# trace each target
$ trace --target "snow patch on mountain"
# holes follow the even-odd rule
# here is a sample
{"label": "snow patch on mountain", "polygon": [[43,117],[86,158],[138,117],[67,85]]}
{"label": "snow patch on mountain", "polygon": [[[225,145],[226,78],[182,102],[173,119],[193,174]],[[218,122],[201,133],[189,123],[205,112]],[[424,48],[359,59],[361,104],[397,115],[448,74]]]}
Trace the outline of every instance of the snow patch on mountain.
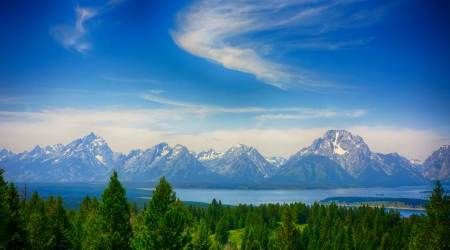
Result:
{"label": "snow patch on mountain", "polygon": [[336,134],[335,139],[333,143],[334,147],[334,153],[341,155],[343,155],[347,153],[348,153],[348,151],[343,149],[338,143],[339,131],[337,131]]}

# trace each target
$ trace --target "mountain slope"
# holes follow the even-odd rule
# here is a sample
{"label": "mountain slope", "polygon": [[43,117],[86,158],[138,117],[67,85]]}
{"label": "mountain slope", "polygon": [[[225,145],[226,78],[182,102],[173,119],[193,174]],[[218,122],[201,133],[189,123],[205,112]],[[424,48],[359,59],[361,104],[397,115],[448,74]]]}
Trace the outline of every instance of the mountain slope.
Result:
{"label": "mountain slope", "polygon": [[37,146],[31,151],[21,153],[2,164],[5,169],[5,178],[15,181],[30,181],[53,182],[70,182],[75,181],[80,182],[93,181],[101,178],[108,168],[106,165],[112,163],[112,159],[113,153],[104,140],[92,133],[87,136],[73,141],[65,146],[58,144],[44,148]]}
{"label": "mountain slope", "polygon": [[162,143],[144,151],[140,150],[132,150],[127,156],[123,156],[115,162],[115,168],[122,177],[124,181],[158,181],[160,177],[164,175],[169,181],[176,182],[198,182],[213,181],[220,177],[209,174],[205,167],[182,145],[177,145],[173,148],[169,147],[167,143]]}
{"label": "mountain slope", "polygon": [[424,161],[422,171],[422,175],[426,178],[430,180],[437,180],[435,179],[443,180],[450,183],[450,145],[443,145]]}
{"label": "mountain slope", "polygon": [[207,167],[211,172],[219,174],[228,178],[230,182],[239,183],[253,183],[261,181],[270,176],[275,172],[275,166],[268,162],[255,148],[246,146],[242,144],[237,144],[223,154],[210,151],[197,154],[198,159],[207,166]]}
{"label": "mountain slope", "polygon": [[298,184],[314,183],[319,184],[327,184],[348,185],[354,183],[354,179],[340,166],[329,158],[325,156],[311,154],[303,157],[297,158],[295,160],[289,161],[281,167],[280,171],[266,181],[269,183]]}
{"label": "mountain slope", "polygon": [[327,157],[339,165],[361,184],[366,185],[413,185],[422,184],[426,182],[425,180],[406,158],[402,157],[395,153],[385,155],[371,152],[368,146],[360,136],[353,136],[350,132],[343,130],[330,130],[325,133],[323,137],[317,139],[308,147],[301,150],[289,158],[288,163],[297,161],[303,157],[311,155],[321,155]]}

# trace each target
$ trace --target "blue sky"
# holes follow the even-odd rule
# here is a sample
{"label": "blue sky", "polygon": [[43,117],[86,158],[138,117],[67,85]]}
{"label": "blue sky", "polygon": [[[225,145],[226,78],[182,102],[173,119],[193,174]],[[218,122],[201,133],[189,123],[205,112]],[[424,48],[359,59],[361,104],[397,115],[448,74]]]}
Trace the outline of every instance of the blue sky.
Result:
{"label": "blue sky", "polygon": [[179,142],[195,152],[211,148],[223,151],[238,143],[256,147],[263,155],[288,157],[321,136],[329,129],[346,129],[363,137],[373,151],[382,153],[397,152],[409,158],[424,159],[441,145],[450,143],[450,19],[448,15],[450,4],[445,1],[384,1],[342,0],[318,1],[306,0],[254,1],[250,0],[176,1],[112,0],[108,1],[7,1],[0,4],[0,57],[0,147],[19,152],[32,149],[37,144],[43,146],[60,142],[67,143],[92,131],[104,138],[113,150],[126,153],[132,149],[144,149],[164,141],[173,146]]}

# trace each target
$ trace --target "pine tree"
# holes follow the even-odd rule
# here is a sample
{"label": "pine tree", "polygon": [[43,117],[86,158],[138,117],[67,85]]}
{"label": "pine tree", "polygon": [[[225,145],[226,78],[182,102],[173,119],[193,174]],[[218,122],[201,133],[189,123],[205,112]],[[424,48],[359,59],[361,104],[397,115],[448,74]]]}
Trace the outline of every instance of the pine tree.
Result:
{"label": "pine tree", "polygon": [[388,232],[386,232],[385,234],[384,232],[383,238],[382,236],[380,250],[387,250],[391,248],[391,241],[390,236]]}
{"label": "pine tree", "polygon": [[9,218],[7,226],[7,237],[9,238],[6,249],[27,249],[28,247],[27,240],[27,236],[25,228],[25,222],[21,213],[21,205],[19,193],[17,188],[12,181],[8,186],[6,192],[6,202],[9,208]]}
{"label": "pine tree", "polygon": [[136,237],[133,246],[136,249],[158,249],[162,250],[171,249],[183,249],[191,239],[188,229],[188,225],[187,210],[181,202],[177,199],[172,187],[166,180],[165,177],[161,177],[160,181],[153,192],[152,198],[149,201],[148,208],[144,213],[144,218],[145,228],[142,236]]}
{"label": "pine tree", "polygon": [[[28,221],[26,229],[27,229],[28,238],[31,249],[48,249],[50,241],[51,236],[49,232],[47,231],[48,217],[46,213],[45,203],[43,199],[39,195],[37,191],[35,191],[27,204],[26,208],[25,215]],[[48,199],[52,198],[52,196]]]}
{"label": "pine tree", "polygon": [[6,199],[7,182],[4,180],[3,176],[4,170],[0,168],[0,248],[6,248],[8,239],[7,236],[8,236],[7,227],[9,219],[9,208]]}
{"label": "pine tree", "polygon": [[69,237],[70,229],[71,229],[66,210],[63,203],[61,196],[58,196],[56,200],[50,204],[48,211],[48,215],[49,221],[47,225],[47,230],[51,235],[51,239],[49,243],[48,249],[62,250],[71,248]]}
{"label": "pine tree", "polygon": [[294,218],[292,214],[291,209],[288,205],[285,210],[282,224],[275,232],[275,239],[276,249],[301,249],[301,237],[300,232],[295,226],[294,222]]}
{"label": "pine tree", "polygon": [[197,227],[196,233],[193,237],[192,244],[193,249],[198,250],[209,250],[211,246],[210,231],[206,223],[203,219],[201,219]]}
{"label": "pine tree", "polygon": [[411,248],[418,249],[450,249],[450,239],[448,236],[448,232],[450,232],[450,199],[446,194],[439,180],[436,180],[435,186],[431,195],[430,196],[430,202],[425,203],[425,207],[427,214],[427,216],[421,218],[420,222],[413,235],[411,245],[410,243]]}
{"label": "pine tree", "polygon": [[222,244],[226,244],[228,241],[229,236],[228,225],[227,221],[225,219],[221,219],[217,222],[216,227],[215,235],[214,237],[215,241],[216,241]]}
{"label": "pine tree", "polygon": [[355,249],[354,244],[353,231],[352,226],[348,226],[347,231],[346,229],[345,242],[345,249],[351,250]]}
{"label": "pine tree", "polygon": [[115,170],[113,174],[110,178],[109,186],[104,191],[102,195],[102,202],[99,207],[100,217],[104,223],[103,228],[103,234],[99,242],[104,248],[115,250],[116,249],[131,249],[132,229],[130,222],[130,206],[127,200],[125,188],[122,185],[118,179],[118,175]]}

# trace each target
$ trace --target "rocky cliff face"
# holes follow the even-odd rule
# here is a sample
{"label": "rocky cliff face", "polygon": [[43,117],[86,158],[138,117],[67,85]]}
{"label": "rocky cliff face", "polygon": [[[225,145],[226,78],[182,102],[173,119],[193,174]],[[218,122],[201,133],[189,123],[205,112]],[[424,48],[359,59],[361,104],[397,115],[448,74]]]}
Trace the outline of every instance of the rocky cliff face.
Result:
{"label": "rocky cliff face", "polygon": [[322,138],[318,138],[308,147],[301,150],[289,159],[287,163],[297,161],[303,157],[311,155],[319,155],[327,157],[336,163],[356,180],[359,184],[376,185],[392,185],[399,181],[403,185],[414,185],[426,182],[420,174],[411,164],[408,160],[395,153],[391,154],[387,154],[373,153],[360,136],[353,136],[350,132],[343,130],[331,130],[326,132]]}
{"label": "rocky cliff face", "polygon": [[424,161],[422,171],[422,175],[426,178],[430,180],[434,180],[439,179],[448,182],[450,181],[450,144],[442,146]]}
{"label": "rocky cliff face", "polygon": [[338,164],[352,176],[356,178],[363,173],[368,166],[370,166],[370,158],[372,153],[367,145],[360,136],[353,136],[351,133],[344,130],[330,130],[325,133],[323,137],[317,139],[308,147],[301,150],[292,157],[297,158],[313,154],[325,156],[329,158]]}
{"label": "rocky cliff face", "polygon": [[[230,182],[240,183],[244,182],[251,183],[262,181],[262,180],[271,176],[275,171],[276,167],[267,161],[255,148],[246,146],[242,144],[238,144],[233,147],[223,154],[218,155],[217,153],[213,154],[206,152],[199,153],[200,158],[198,158],[201,162],[205,162],[211,172],[219,174],[228,178]],[[209,154],[209,157],[203,158],[201,157]],[[214,155],[213,159],[211,159],[210,155]]]}

